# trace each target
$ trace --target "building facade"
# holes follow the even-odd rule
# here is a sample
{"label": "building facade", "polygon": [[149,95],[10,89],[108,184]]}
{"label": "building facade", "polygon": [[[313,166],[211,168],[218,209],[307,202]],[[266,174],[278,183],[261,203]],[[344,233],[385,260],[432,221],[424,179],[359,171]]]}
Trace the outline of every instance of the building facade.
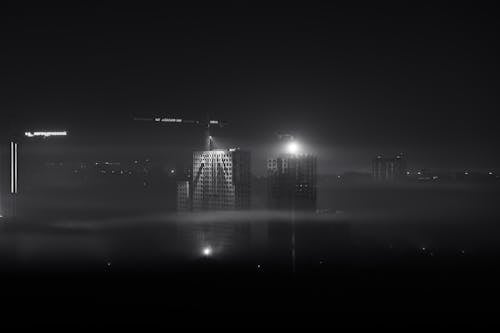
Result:
{"label": "building facade", "polygon": [[194,211],[205,210],[224,210],[249,209],[251,204],[250,200],[251,196],[250,181],[250,169],[251,159],[250,152],[237,149],[231,149],[227,150],[218,150],[198,151],[193,153],[192,201],[192,208]]}
{"label": "building facade", "polygon": [[268,187],[268,207],[272,209],[287,209],[310,210],[315,210],[317,205],[317,159],[314,155],[298,154],[290,154],[268,159],[267,165]]}
{"label": "building facade", "polygon": [[178,181],[177,184],[177,204],[176,202],[177,211],[182,212],[191,211],[191,189],[190,182],[188,181]]}
{"label": "building facade", "polygon": [[377,181],[396,181],[401,180],[405,177],[406,173],[406,162],[402,155],[398,155],[393,158],[385,158],[381,156],[378,156],[372,160],[372,178]]}

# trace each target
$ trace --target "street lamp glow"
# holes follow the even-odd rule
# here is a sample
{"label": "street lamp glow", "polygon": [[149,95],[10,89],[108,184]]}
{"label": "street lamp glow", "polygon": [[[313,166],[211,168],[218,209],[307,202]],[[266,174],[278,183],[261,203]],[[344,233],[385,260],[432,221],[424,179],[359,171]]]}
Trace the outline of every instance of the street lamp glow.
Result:
{"label": "street lamp glow", "polygon": [[295,141],[292,141],[288,143],[287,148],[288,153],[292,154],[296,154],[298,153],[300,149],[300,145]]}

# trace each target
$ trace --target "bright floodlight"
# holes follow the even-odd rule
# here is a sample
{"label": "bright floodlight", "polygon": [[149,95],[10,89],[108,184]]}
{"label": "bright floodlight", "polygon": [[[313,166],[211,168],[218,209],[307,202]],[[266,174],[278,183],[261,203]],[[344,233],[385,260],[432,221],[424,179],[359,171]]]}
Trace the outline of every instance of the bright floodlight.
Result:
{"label": "bright floodlight", "polygon": [[212,250],[211,247],[205,247],[202,252],[204,256],[210,256],[212,254]]}
{"label": "bright floodlight", "polygon": [[299,152],[300,148],[299,144],[295,141],[292,141],[288,143],[287,148],[288,153],[293,154],[297,154]]}
{"label": "bright floodlight", "polygon": [[30,137],[43,137],[60,136],[65,136],[67,135],[67,131],[38,131],[36,132],[25,132],[25,136]]}

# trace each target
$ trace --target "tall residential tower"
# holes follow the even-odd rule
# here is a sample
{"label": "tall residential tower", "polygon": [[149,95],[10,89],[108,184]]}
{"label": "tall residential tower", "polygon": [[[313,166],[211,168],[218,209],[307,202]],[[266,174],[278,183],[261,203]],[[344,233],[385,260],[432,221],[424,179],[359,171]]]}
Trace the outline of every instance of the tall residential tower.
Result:
{"label": "tall residential tower", "polygon": [[193,153],[192,201],[192,208],[194,211],[207,210],[225,210],[246,209],[250,208],[250,152],[237,149],[221,150],[216,150],[198,151]]}
{"label": "tall residential tower", "polygon": [[406,162],[401,153],[393,158],[385,158],[381,156],[378,156],[372,160],[372,178],[377,181],[395,181],[402,180],[406,173]]}
{"label": "tall residential tower", "polygon": [[317,203],[317,161],[316,156],[305,154],[287,154],[274,158],[268,159],[267,169],[268,177],[268,206],[272,209],[284,209],[315,210]]}

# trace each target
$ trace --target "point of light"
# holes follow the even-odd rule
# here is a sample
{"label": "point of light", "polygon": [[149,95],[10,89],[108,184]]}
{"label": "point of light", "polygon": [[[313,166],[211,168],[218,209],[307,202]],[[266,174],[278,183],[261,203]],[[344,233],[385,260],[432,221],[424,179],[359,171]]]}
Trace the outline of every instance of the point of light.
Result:
{"label": "point of light", "polygon": [[288,153],[293,154],[297,154],[300,150],[300,146],[296,141],[292,141],[288,143],[287,148]]}
{"label": "point of light", "polygon": [[204,256],[208,256],[207,257],[212,255],[213,252],[211,247],[206,247],[204,248],[203,248],[202,252]]}

